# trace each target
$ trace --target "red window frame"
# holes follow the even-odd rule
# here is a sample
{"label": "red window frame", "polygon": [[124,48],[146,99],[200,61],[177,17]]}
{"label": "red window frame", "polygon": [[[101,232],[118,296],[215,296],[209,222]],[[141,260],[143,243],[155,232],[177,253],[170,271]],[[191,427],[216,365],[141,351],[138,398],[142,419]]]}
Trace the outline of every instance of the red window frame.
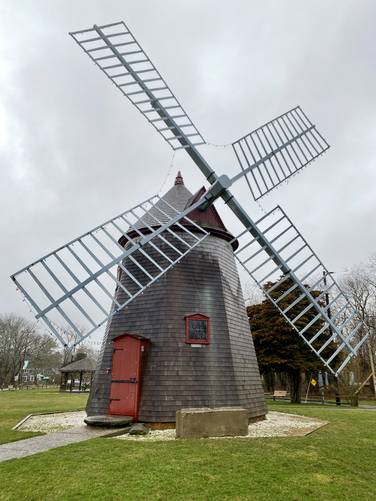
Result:
{"label": "red window frame", "polygon": [[[208,316],[201,314],[197,313],[195,314],[185,315],[185,344],[210,344],[210,319]],[[198,339],[190,338],[190,320],[202,320],[206,321],[206,334],[207,334],[205,339]]]}

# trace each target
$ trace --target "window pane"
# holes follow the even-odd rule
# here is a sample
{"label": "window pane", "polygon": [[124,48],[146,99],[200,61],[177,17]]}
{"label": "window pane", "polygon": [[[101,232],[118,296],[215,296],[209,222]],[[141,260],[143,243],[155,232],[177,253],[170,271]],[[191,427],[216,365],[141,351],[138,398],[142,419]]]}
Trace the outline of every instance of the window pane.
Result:
{"label": "window pane", "polygon": [[205,340],[207,339],[207,321],[205,320],[189,320],[189,335],[190,339]]}

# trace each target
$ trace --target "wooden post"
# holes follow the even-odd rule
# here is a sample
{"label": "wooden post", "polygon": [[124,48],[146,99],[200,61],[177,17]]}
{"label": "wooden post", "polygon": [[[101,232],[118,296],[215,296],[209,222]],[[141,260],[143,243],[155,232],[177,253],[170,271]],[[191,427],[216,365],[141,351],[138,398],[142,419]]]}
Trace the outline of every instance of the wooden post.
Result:
{"label": "wooden post", "polygon": [[365,385],[371,378],[372,376],[373,378],[373,374],[371,372],[368,377],[364,380],[360,386],[356,391],[354,394],[355,395],[359,394],[362,389]]}
{"label": "wooden post", "polygon": [[79,392],[81,392],[82,382],[82,378],[83,374],[81,370],[80,372],[79,385]]}
{"label": "wooden post", "polygon": [[369,341],[367,341],[368,354],[369,356],[371,372],[372,375],[373,389],[374,396],[376,396],[376,377],[375,370],[374,359],[371,345]]}

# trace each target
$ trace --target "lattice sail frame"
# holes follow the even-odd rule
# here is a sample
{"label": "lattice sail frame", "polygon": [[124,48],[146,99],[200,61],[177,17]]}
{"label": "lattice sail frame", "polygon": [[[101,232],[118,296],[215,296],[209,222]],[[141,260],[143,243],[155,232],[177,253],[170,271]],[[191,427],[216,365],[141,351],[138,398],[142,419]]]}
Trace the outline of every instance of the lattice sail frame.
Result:
{"label": "lattice sail frame", "polygon": [[[205,143],[204,139],[147,55],[124,22],[119,22],[87,29],[69,33],[83,50],[121,92],[146,118],[168,143],[175,150],[187,147],[182,140],[189,138],[190,145],[198,146]],[[167,117],[172,122],[168,125],[164,124]]]}
{"label": "lattice sail frame", "polygon": [[[11,278],[35,311],[37,319],[42,319],[50,331],[68,348],[81,342],[95,331],[116,313],[128,304],[169,270],[209,235],[206,231],[186,216],[200,204],[196,203],[183,212],[179,212],[165,200],[156,195],[75,239],[14,274]],[[74,343],[64,338],[60,327],[64,323],[75,335]],[[114,295],[115,288],[121,288],[123,300],[120,304]],[[119,276],[119,271],[127,276],[127,288]]]}
{"label": "lattice sail frame", "polygon": [[233,182],[244,175],[249,188],[254,199],[259,199],[305,167],[328,149],[329,145],[299,106],[292,109],[260,127],[233,143],[232,146],[241,169],[241,173],[233,178]]}
{"label": "lattice sail frame", "polygon": [[[330,371],[337,376],[355,355],[368,336],[366,325],[357,318],[357,313],[345,295],[312,249],[282,209],[278,206],[255,223],[276,251],[268,255],[264,246],[246,230],[236,237],[240,244],[235,256],[237,260],[263,291],[266,296]],[[278,255],[281,265],[276,265],[275,259]],[[283,262],[285,271],[281,270]],[[269,282],[271,286],[264,286]]]}

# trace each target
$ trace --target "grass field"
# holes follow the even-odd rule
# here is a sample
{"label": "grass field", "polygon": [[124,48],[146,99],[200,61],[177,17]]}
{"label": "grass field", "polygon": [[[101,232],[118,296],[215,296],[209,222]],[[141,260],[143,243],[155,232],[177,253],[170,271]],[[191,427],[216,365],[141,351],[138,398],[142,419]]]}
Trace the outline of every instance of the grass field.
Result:
{"label": "grass field", "polygon": [[[269,404],[270,409],[316,417],[329,421],[328,425],[306,437],[260,439],[182,440],[174,442],[137,443],[112,439],[97,439],[72,445],[26,458],[0,463],[0,500],[167,500],[184,499],[191,500],[242,499],[271,501],[330,500],[376,500],[376,411],[324,408],[317,406],[293,406],[283,402]],[[82,395],[39,394],[7,396],[13,403],[15,419],[37,408],[76,408],[83,404]],[[4,397],[0,394],[0,421],[4,415]],[[5,414],[8,423],[13,419]]]}
{"label": "grass field", "polygon": [[39,434],[30,432],[19,432],[13,431],[10,429],[18,423],[22,418],[31,413],[36,413],[84,409],[86,402],[87,394],[68,394],[60,393],[53,389],[33,390],[11,391],[0,392],[0,444],[30,437]]}

